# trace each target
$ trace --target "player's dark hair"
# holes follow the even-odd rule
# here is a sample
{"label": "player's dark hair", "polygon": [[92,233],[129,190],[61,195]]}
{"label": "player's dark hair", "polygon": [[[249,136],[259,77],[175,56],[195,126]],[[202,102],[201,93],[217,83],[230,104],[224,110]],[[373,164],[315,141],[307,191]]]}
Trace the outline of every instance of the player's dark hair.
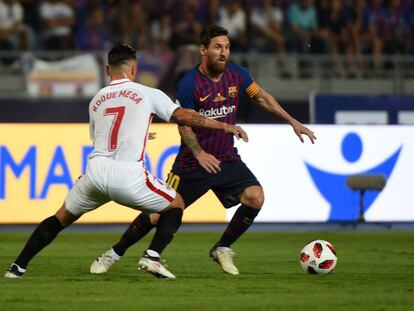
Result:
{"label": "player's dark hair", "polygon": [[228,31],[224,28],[216,25],[213,25],[209,26],[201,32],[200,36],[199,41],[200,44],[206,46],[207,48],[209,44],[211,39],[215,37],[222,36],[228,36]]}
{"label": "player's dark hair", "polygon": [[108,59],[108,65],[113,66],[119,66],[125,63],[130,60],[136,60],[136,52],[133,48],[128,45],[124,44],[118,44],[114,46],[113,46],[109,52],[107,57]]}

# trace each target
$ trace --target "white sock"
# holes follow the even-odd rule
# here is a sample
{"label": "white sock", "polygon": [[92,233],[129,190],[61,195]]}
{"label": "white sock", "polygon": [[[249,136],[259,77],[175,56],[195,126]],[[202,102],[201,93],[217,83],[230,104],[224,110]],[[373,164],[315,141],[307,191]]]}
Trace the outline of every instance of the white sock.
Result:
{"label": "white sock", "polygon": [[157,252],[153,250],[149,250],[151,249],[147,250],[146,251],[146,252],[149,256],[154,257],[160,257],[160,254]]}
{"label": "white sock", "polygon": [[111,256],[115,258],[117,260],[121,258],[122,257],[118,255],[113,249],[112,247],[110,251],[111,251]]}
{"label": "white sock", "polygon": [[15,265],[16,266],[18,271],[21,273],[25,273],[26,271],[27,270],[20,267],[20,266],[14,263],[11,265]]}

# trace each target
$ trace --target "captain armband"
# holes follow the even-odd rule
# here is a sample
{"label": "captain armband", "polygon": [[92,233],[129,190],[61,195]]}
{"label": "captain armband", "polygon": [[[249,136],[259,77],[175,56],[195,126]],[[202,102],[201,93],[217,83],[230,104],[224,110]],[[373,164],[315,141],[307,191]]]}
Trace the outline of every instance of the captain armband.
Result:
{"label": "captain armband", "polygon": [[255,82],[253,81],[247,89],[245,90],[249,97],[253,97],[257,95],[258,94],[260,90],[260,86]]}

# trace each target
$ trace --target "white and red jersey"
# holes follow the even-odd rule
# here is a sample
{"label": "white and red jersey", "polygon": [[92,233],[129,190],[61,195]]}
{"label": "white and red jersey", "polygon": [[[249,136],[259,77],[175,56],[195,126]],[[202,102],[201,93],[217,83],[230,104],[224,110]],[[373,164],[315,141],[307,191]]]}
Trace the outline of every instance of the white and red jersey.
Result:
{"label": "white and red jersey", "polygon": [[123,161],[136,161],[143,160],[148,133],[153,114],[168,122],[174,112],[179,106],[174,103],[169,97],[160,90],[152,88],[133,82],[128,79],[121,79],[119,80],[113,80],[110,84],[99,91],[92,100],[89,105],[90,127],[90,136],[94,143],[94,149],[90,155],[90,158],[101,156]]}

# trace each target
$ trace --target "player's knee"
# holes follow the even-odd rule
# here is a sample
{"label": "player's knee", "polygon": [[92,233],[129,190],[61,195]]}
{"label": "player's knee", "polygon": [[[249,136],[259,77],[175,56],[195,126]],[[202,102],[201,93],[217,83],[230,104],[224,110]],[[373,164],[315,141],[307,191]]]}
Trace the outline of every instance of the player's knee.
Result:
{"label": "player's knee", "polygon": [[174,199],[170,204],[169,208],[179,208],[183,210],[184,210],[185,206],[185,205],[184,201],[182,197],[178,192],[176,196]]}
{"label": "player's knee", "polygon": [[155,213],[149,215],[151,224],[153,225],[157,225],[160,215],[161,214]]}
{"label": "player's knee", "polygon": [[248,199],[248,204],[245,204],[248,206],[257,209],[261,209],[264,203],[264,195],[259,193],[257,194],[255,194]]}
{"label": "player's knee", "polygon": [[62,226],[65,228],[77,220],[81,216],[74,215],[66,209],[65,202],[60,209],[55,213],[55,216]]}
{"label": "player's knee", "polygon": [[263,206],[264,202],[264,194],[263,189],[259,186],[248,187],[244,192],[241,198],[241,203],[252,208],[259,209]]}

